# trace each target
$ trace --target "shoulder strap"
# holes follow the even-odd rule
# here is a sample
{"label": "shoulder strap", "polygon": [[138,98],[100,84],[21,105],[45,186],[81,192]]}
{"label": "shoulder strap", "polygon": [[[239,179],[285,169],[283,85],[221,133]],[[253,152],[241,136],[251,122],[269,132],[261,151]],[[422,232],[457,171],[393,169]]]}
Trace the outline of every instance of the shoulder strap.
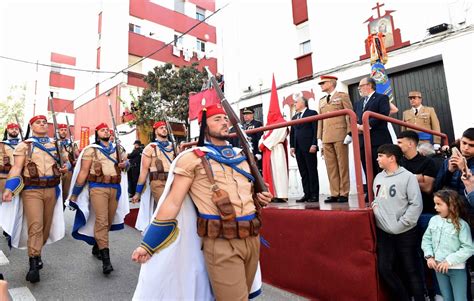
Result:
{"label": "shoulder strap", "polygon": [[212,170],[210,165],[208,161],[206,160],[204,152],[197,148],[192,151],[201,159],[201,163],[206,173],[206,175],[212,186],[211,185],[211,190],[214,191],[220,190],[219,189],[219,188],[215,182],[214,178],[212,174]]}

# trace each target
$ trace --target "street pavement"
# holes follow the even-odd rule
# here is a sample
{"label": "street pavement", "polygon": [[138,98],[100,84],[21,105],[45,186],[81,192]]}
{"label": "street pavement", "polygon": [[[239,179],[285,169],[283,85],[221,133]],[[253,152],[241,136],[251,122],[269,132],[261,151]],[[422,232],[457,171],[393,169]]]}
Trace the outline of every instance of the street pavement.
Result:
{"label": "street pavement", "polygon": [[[70,234],[74,216],[74,211],[65,210],[66,235],[62,240],[51,245],[46,245],[43,250],[42,255],[44,266],[40,273],[41,281],[35,284],[31,284],[24,279],[28,268],[28,258],[26,250],[9,249],[2,236],[0,240],[0,271],[5,277],[9,284],[9,291],[12,299],[25,301],[36,300],[131,300],[137,282],[140,266],[130,260],[131,253],[140,241],[139,231],[127,226],[121,231],[110,232],[110,238],[111,260],[115,270],[108,276],[102,275],[101,262],[91,255],[91,247],[84,242],[73,239]],[[268,285],[264,285],[262,295],[255,300],[306,300],[295,295]]]}

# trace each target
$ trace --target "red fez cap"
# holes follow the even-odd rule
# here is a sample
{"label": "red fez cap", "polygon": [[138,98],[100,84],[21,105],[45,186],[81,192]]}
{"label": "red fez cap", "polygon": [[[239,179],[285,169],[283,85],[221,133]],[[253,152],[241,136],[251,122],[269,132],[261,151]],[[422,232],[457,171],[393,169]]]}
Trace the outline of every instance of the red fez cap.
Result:
{"label": "red fez cap", "polygon": [[334,80],[337,81],[338,79],[337,77],[329,75],[321,75],[320,78],[320,80],[318,84],[320,85],[325,82]]}
{"label": "red fez cap", "polygon": [[42,115],[37,115],[30,119],[29,123],[30,125],[32,124],[37,120],[42,119],[47,120],[46,116]]}
{"label": "red fez cap", "polygon": [[162,126],[164,126],[167,124],[163,121],[158,121],[154,123],[153,128],[154,129],[156,129]]}
{"label": "red fez cap", "polygon": [[96,126],[95,130],[98,131],[101,129],[106,128],[108,128],[108,125],[105,123],[100,123],[100,124]]}
{"label": "red fez cap", "polygon": [[202,111],[204,110],[208,111],[206,113],[206,117],[208,118],[215,115],[220,114],[225,114],[226,116],[226,113],[220,103],[215,103],[217,104],[213,104],[206,107],[201,110],[201,114],[198,115],[198,122],[201,123],[202,115]]}
{"label": "red fez cap", "polygon": [[7,129],[10,129],[19,128],[18,124],[14,123],[10,123],[7,125]]}
{"label": "red fez cap", "polygon": [[67,125],[65,124],[58,124],[58,129],[63,129],[61,128],[67,129]]}

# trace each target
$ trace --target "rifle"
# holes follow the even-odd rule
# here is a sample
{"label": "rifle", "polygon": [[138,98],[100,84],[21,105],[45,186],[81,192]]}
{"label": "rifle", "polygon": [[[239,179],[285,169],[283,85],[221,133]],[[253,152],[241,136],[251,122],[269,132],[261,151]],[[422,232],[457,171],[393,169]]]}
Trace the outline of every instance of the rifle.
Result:
{"label": "rifle", "polygon": [[63,165],[61,155],[59,140],[60,140],[58,129],[58,126],[54,109],[53,102],[53,98],[52,91],[49,98],[49,101],[52,114],[54,129],[54,142],[55,146],[58,156],[58,163],[60,168],[62,168]]}
{"label": "rifle", "polygon": [[16,122],[19,128],[19,130],[20,136],[22,141],[24,141],[24,137],[21,125],[18,118],[17,114],[15,114],[15,116]]}
{"label": "rifle", "polygon": [[70,158],[72,160],[71,164],[72,163],[76,161],[75,150],[75,145],[73,136],[71,130],[69,120],[67,115],[65,115],[66,117],[66,121],[69,134],[71,142],[71,152],[69,152]]}
{"label": "rifle", "polygon": [[[241,125],[240,120],[225,97],[215,77],[211,72],[207,66],[205,68],[209,76],[209,79],[213,87],[214,87],[224,109],[231,123],[235,129],[238,137],[242,145],[242,150],[246,157],[250,167],[251,174],[255,178],[254,187],[254,193],[264,192],[268,191],[262,176],[259,171],[252,151],[252,147],[249,143],[247,136],[243,130]],[[259,204],[257,201],[255,204]]]}
{"label": "rifle", "polygon": [[176,143],[174,135],[172,131],[172,129],[167,119],[165,118],[166,127],[172,144],[174,156],[176,158],[178,152],[176,148]]}
{"label": "rifle", "polygon": [[120,146],[119,134],[113,112],[112,106],[110,100],[110,98],[108,98],[108,102],[109,110],[111,117],[114,131],[115,135],[116,150],[117,162],[119,163],[123,162],[120,160],[122,160],[120,152],[121,144]]}

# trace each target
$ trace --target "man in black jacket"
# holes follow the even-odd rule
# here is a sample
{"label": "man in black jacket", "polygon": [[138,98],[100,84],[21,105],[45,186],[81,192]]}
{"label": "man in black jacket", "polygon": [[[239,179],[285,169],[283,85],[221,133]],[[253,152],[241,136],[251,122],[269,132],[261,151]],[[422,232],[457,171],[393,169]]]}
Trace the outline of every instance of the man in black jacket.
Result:
{"label": "man in black jacket", "polygon": [[[367,175],[365,155],[364,147],[362,117],[365,111],[370,111],[388,116],[390,111],[390,103],[387,95],[376,93],[376,83],[371,77],[366,77],[361,80],[358,87],[359,93],[362,97],[355,105],[355,111],[357,116],[357,120],[359,132],[360,150],[363,168]],[[372,169],[374,178],[381,171],[377,162],[377,151],[378,147],[384,144],[391,144],[393,143],[387,127],[387,122],[374,118],[369,118],[372,158]]]}
{"label": "man in black jacket", "polygon": [[[297,162],[302,181],[304,193],[304,197],[296,202],[319,202],[319,183],[317,167],[317,158],[316,154],[317,150],[317,140],[316,136],[317,128],[317,121],[292,126],[290,134],[290,150],[293,157],[296,155]],[[316,111],[308,109],[308,100],[301,96],[297,99],[295,104],[297,113],[293,116],[292,120],[317,115]]]}
{"label": "man in black jacket", "polygon": [[134,148],[133,150],[127,157],[129,160],[130,167],[127,173],[128,179],[128,185],[129,195],[131,196],[135,195],[135,191],[140,172],[141,155],[142,155],[143,148],[140,140],[136,140],[134,143]]}

